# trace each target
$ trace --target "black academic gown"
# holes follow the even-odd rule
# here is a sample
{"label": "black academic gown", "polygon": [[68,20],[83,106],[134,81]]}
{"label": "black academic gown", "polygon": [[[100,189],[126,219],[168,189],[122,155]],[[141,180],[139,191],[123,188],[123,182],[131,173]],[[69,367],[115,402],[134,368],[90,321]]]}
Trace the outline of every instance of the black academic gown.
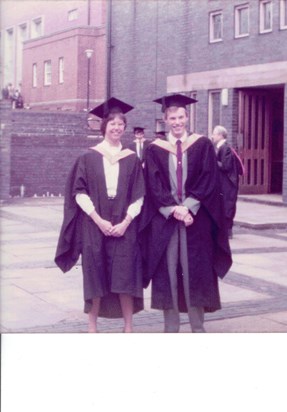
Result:
{"label": "black academic gown", "polygon": [[[144,139],[143,144],[142,158],[140,159],[143,164],[145,161],[145,153],[147,148],[151,142],[150,140]],[[129,148],[137,154],[137,152],[136,141],[133,141],[129,146]]]}
{"label": "black academic gown", "polygon": [[223,197],[225,216],[227,220],[228,227],[231,228],[233,223],[234,218],[236,213],[236,204],[239,185],[239,175],[243,174],[242,166],[230,147],[226,141],[217,151],[217,158],[218,166],[220,171],[219,176],[220,177],[221,189]]}
{"label": "black academic gown", "polygon": [[[201,137],[187,149],[187,177],[185,185],[186,197],[193,197],[201,202],[201,206],[194,219],[194,223],[186,229],[189,272],[189,290],[191,306],[202,306],[208,312],[215,311],[221,307],[218,286],[218,277],[224,278],[232,263],[227,231],[223,217],[221,200],[218,183],[218,170],[213,144],[205,137]],[[145,172],[147,192],[141,223],[141,239],[145,265],[145,288],[152,279],[152,308],[159,309],[171,309],[173,305],[167,263],[167,247],[172,234],[176,226],[183,223],[177,221],[173,216],[167,219],[157,210],[162,206],[172,206],[177,205],[171,193],[169,177],[169,152],[151,143],[146,152]],[[181,272],[180,267],[178,272],[179,292],[179,311],[186,311]]]}
{"label": "black academic gown", "polygon": [[122,314],[118,294],[127,294],[134,297],[134,313],[143,309],[142,263],[137,235],[138,231],[138,216],[134,219],[128,227],[123,237],[106,237],[92,220],[77,204],[75,200],[76,194],[83,193],[88,194],[101,217],[110,221],[114,224],[120,223],[124,219],[129,205],[144,195],[144,181],[140,162],[133,153],[119,161],[119,174],[117,196],[115,200],[109,200],[107,194],[103,163],[103,156],[95,150],[91,150],[78,158],[69,175],[66,186],[64,210],[64,218],[58,243],[55,261],[64,273],[68,271],[77,263],[80,254],[82,259],[83,282],[85,306],[84,310],[87,314],[91,308],[93,298],[101,297],[99,316],[111,318],[122,317]]}

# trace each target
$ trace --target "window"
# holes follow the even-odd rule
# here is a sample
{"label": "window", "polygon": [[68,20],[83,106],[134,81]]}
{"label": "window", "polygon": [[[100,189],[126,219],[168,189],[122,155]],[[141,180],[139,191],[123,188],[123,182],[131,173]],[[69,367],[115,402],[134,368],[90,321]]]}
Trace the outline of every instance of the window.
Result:
{"label": "window", "polygon": [[267,33],[272,31],[272,1],[270,0],[261,0],[260,3],[260,33]]}
{"label": "window", "polygon": [[64,59],[65,58],[61,57],[59,59],[58,71],[59,69],[58,75],[59,73],[59,84],[64,83]]}
{"label": "window", "polygon": [[44,62],[44,85],[51,85],[51,60],[49,60]]}
{"label": "window", "polygon": [[28,31],[27,24],[25,23],[18,25],[18,37],[19,37],[18,41],[22,42],[28,39]]}
{"label": "window", "polygon": [[221,123],[221,90],[214,90],[209,92],[209,103],[208,116],[209,120],[208,125],[208,130],[210,137],[211,135],[213,130],[216,125],[220,125]]}
{"label": "window", "polygon": [[220,11],[216,11],[218,12],[214,12],[210,13],[210,25],[209,23],[210,31],[210,42],[215,42],[222,41],[222,37],[223,27],[222,28],[223,23],[222,12]]}
{"label": "window", "polygon": [[40,17],[37,18],[32,20],[31,27],[31,38],[36,38],[42,36],[43,32],[43,29],[42,18]]}
{"label": "window", "polygon": [[249,6],[247,5],[240,5],[235,8],[235,38],[244,37],[249,35]]}
{"label": "window", "polygon": [[32,87],[37,87],[37,65],[35,62],[32,66]]}
{"label": "window", "polygon": [[17,40],[17,44],[16,48],[17,56],[16,58],[17,62],[16,69],[17,73],[16,77],[17,79],[16,84],[20,83],[22,80],[22,64],[23,46],[23,42],[27,40],[28,38],[28,27],[26,23],[23,23],[18,26]]}
{"label": "window", "polygon": [[68,12],[68,21],[70,21],[77,20],[78,18],[78,9],[74,9],[69,11]]}
{"label": "window", "polygon": [[280,0],[280,29],[287,29],[287,0]]}
{"label": "window", "polygon": [[9,82],[14,83],[13,75],[15,67],[15,60],[14,56],[15,50],[15,37],[13,28],[10,28],[6,30],[4,41],[4,48],[5,64],[3,65],[3,69],[5,82]]}

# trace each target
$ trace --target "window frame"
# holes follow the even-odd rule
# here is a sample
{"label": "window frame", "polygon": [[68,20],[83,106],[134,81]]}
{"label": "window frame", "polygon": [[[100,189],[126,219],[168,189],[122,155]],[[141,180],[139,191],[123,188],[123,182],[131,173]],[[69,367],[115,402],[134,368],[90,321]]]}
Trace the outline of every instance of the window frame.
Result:
{"label": "window frame", "polygon": [[37,63],[33,63],[32,66],[32,86],[33,88],[37,88],[38,73],[37,72]]}
{"label": "window frame", "polygon": [[[52,61],[50,60],[45,60],[44,63],[44,86],[50,86],[52,83]],[[48,66],[49,68],[50,66],[50,71],[47,70]],[[49,63],[49,66],[48,65]]]}
{"label": "window frame", "polygon": [[[44,32],[44,26],[43,28],[44,21],[43,16],[40,16],[33,18],[31,22],[30,29],[30,37],[31,39],[35,39],[40,37],[43,36]],[[41,30],[39,35],[38,31],[34,29],[38,26],[38,22],[39,22],[41,26],[40,25]]]}
{"label": "window frame", "polygon": [[64,82],[64,57],[62,56],[63,57],[59,57],[58,62],[58,80],[59,84],[63,84]]}
{"label": "window frame", "polygon": [[[250,10],[249,3],[245,3],[240,5],[235,6],[234,11],[234,34],[235,38],[239,38],[248,37],[250,34]],[[247,9],[247,32],[242,34],[239,33],[240,25],[240,16],[239,12],[244,9]]]}
{"label": "window frame", "polygon": [[[260,34],[271,33],[273,30],[273,4],[272,0],[260,0],[259,5],[259,32]],[[271,9],[270,10],[270,25],[271,27],[267,29],[265,27],[264,29],[265,23],[265,19],[264,6],[268,4],[270,4]]]}
{"label": "window frame", "polygon": [[287,0],[280,0],[280,30],[286,30],[287,28]]}
{"label": "window frame", "polygon": [[[215,43],[222,42],[223,40],[223,11],[221,10],[216,10],[218,11],[213,11],[209,13],[209,42],[211,43]],[[214,38],[214,20],[213,18],[218,15],[222,16],[221,17],[221,34],[220,32],[221,37],[219,38]]]}
{"label": "window frame", "polygon": [[67,16],[67,20],[69,21],[73,21],[78,20],[79,16],[78,15],[78,8],[73,9],[69,10],[68,9]]}

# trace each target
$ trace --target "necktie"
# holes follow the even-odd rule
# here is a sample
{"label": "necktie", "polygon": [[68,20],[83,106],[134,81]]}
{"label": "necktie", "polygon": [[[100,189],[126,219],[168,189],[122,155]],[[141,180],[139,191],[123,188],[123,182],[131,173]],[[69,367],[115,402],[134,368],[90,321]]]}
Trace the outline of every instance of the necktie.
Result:
{"label": "necktie", "polygon": [[183,143],[179,140],[178,139],[176,143],[177,147],[177,166],[176,170],[177,182],[177,192],[178,198],[181,203],[182,200],[182,175],[183,171],[182,166],[182,149],[181,144]]}

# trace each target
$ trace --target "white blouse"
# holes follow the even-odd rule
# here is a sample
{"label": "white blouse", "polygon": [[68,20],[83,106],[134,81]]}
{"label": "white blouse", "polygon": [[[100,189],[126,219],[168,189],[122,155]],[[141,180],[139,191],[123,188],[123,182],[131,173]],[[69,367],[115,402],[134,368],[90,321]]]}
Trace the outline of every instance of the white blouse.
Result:
{"label": "white blouse", "polygon": [[[115,197],[117,193],[118,180],[119,174],[119,162],[112,164],[103,156],[103,161],[104,171],[106,183],[107,193],[109,197]],[[95,210],[94,204],[90,198],[87,194],[76,194],[76,200],[77,204],[81,207],[83,211],[89,215]],[[128,207],[127,213],[131,218],[135,218],[140,212],[143,204],[143,197],[140,198]],[[122,149],[122,145],[116,146],[112,146],[105,140],[99,144],[107,151],[107,152],[113,156],[119,153]]]}

